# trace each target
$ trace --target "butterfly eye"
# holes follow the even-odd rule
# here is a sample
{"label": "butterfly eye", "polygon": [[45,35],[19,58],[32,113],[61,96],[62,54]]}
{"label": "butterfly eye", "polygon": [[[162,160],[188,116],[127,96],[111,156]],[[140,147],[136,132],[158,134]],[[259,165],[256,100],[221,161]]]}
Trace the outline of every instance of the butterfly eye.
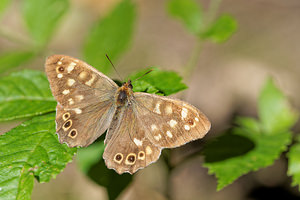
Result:
{"label": "butterfly eye", "polygon": [[128,157],[128,161],[132,163],[135,161],[135,156],[132,155]]}
{"label": "butterfly eye", "polygon": [[125,164],[129,165],[133,165],[134,164],[136,159],[136,155],[134,153],[130,153],[130,155],[129,153],[126,159]]}
{"label": "butterfly eye", "polygon": [[63,126],[64,131],[67,131],[72,125],[72,120],[68,120]]}
{"label": "butterfly eye", "polygon": [[138,155],[138,159],[140,160],[144,160],[145,159],[145,155],[144,151],[140,151]]}
{"label": "butterfly eye", "polygon": [[70,116],[70,113],[65,113],[62,117],[65,122]]}
{"label": "butterfly eye", "polygon": [[59,73],[64,72],[64,67],[63,66],[59,66],[56,68],[56,72]]}
{"label": "butterfly eye", "polygon": [[62,66],[57,69],[61,72],[65,71],[64,70],[64,68]]}
{"label": "butterfly eye", "polygon": [[72,129],[69,134],[68,136],[72,138],[75,138],[77,135],[77,130],[76,129]]}
{"label": "butterfly eye", "polygon": [[123,159],[123,155],[121,153],[117,153],[114,158],[114,161],[120,164],[121,163]]}

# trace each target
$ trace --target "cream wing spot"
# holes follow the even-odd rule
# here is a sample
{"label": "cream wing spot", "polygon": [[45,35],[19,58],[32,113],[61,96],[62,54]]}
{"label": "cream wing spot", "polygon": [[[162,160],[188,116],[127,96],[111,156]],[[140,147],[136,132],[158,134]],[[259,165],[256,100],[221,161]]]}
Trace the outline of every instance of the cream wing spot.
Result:
{"label": "cream wing spot", "polygon": [[196,116],[195,119],[198,123],[199,121],[199,120]]}
{"label": "cream wing spot", "polygon": [[83,71],[79,74],[79,78],[82,80],[86,78],[88,74],[87,72]]}
{"label": "cream wing spot", "polygon": [[158,114],[161,114],[160,109],[160,103],[157,103],[155,106],[155,107],[153,111],[154,112]]}
{"label": "cream wing spot", "polygon": [[195,121],[192,126],[191,124],[191,128],[194,128],[196,125]]}
{"label": "cream wing spot", "polygon": [[144,151],[140,151],[138,154],[138,159],[140,160],[144,160],[145,158],[145,152]]}
{"label": "cream wing spot", "polygon": [[173,106],[169,105],[165,107],[165,113],[169,115],[170,114],[172,114],[173,110],[172,111],[172,107]]}
{"label": "cream wing spot", "polygon": [[143,142],[142,141],[137,139],[138,138],[134,138],[134,143],[138,146],[142,146]]}
{"label": "cream wing spot", "polygon": [[94,81],[96,77],[94,74],[92,74],[92,78],[86,82],[85,83],[86,85],[91,86]]}
{"label": "cream wing spot", "polygon": [[177,121],[176,121],[173,119],[168,122],[170,126],[170,127],[174,128],[177,124]]}
{"label": "cream wing spot", "polygon": [[69,85],[67,86],[72,86],[75,82],[75,80],[73,79],[68,79],[67,84]]}
{"label": "cream wing spot", "polygon": [[72,105],[74,104],[74,102],[72,98],[71,98],[69,99],[68,100],[69,104]]}
{"label": "cream wing spot", "polygon": [[150,146],[147,146],[146,149],[146,154],[148,155],[152,154],[152,150]]}
{"label": "cream wing spot", "polygon": [[169,138],[172,138],[173,137],[172,133],[168,130],[166,133]]}
{"label": "cream wing spot", "polygon": [[60,61],[58,61],[57,64],[60,65],[63,63]]}
{"label": "cream wing spot", "polygon": [[70,93],[70,90],[66,89],[68,90],[64,90],[62,93],[62,94],[66,95]]}
{"label": "cream wing spot", "polygon": [[83,111],[79,108],[75,108],[74,110],[76,114],[81,114],[82,112]]}
{"label": "cream wing spot", "polygon": [[181,115],[182,119],[186,118],[188,113],[188,110],[186,108],[182,108]]}
{"label": "cream wing spot", "polygon": [[77,95],[75,96],[76,100],[80,101],[84,99],[84,96],[82,95]]}
{"label": "cream wing spot", "polygon": [[158,136],[154,136],[155,140],[159,141],[161,138],[162,137],[161,134],[156,135]]}
{"label": "cream wing spot", "polygon": [[196,126],[196,122],[192,119],[189,119],[188,122],[190,124],[191,128],[195,127]]}
{"label": "cream wing spot", "polygon": [[185,130],[190,130],[190,126],[188,125],[184,125]]}
{"label": "cream wing spot", "polygon": [[156,125],[154,124],[151,125],[151,130],[154,131],[158,129]]}
{"label": "cream wing spot", "polygon": [[76,65],[76,63],[72,62],[71,62],[67,68],[67,72],[70,73],[71,73]]}
{"label": "cream wing spot", "polygon": [[57,73],[57,78],[61,79],[63,76],[63,74],[59,73],[58,75]]}

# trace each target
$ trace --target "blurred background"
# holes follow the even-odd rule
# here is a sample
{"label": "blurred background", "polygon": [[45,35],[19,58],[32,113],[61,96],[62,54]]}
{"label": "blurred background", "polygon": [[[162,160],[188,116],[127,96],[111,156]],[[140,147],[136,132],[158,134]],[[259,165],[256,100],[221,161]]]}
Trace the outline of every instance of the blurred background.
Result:
{"label": "blurred background", "polygon": [[[300,75],[300,2],[296,0],[283,1],[279,0],[255,0],[249,1],[227,0],[221,2],[218,13],[229,13],[238,21],[238,29],[229,40],[221,44],[206,42],[202,44],[197,65],[192,73],[184,77],[184,82],[188,85],[188,89],[175,95],[189,102],[202,110],[212,122],[212,129],[202,141],[193,142],[182,147],[171,150],[171,162],[178,163],[201,145],[208,139],[215,137],[232,126],[232,120],[236,115],[251,116],[257,116],[257,101],[259,92],[268,76],[272,76],[280,88],[288,97],[294,107],[300,109],[300,97],[299,93]],[[288,199],[300,199],[300,194],[297,187],[291,187],[291,179],[286,175],[287,169],[287,159],[283,156],[271,166],[243,176],[233,183],[220,191],[216,192],[217,180],[213,175],[208,175],[208,170],[202,166],[203,158],[199,156],[188,161],[172,170],[170,175],[162,158],[156,163],[136,173],[131,183],[121,194],[117,199],[170,199],[179,200],[206,199],[217,200],[230,199],[234,200],[247,199],[270,199],[274,197],[284,197]],[[182,27],[181,23],[171,18],[166,11],[166,1],[156,0],[136,0],[137,10],[137,19],[131,44],[127,51],[114,63],[119,73],[125,77],[135,71],[151,66],[157,66],[163,69],[173,70],[181,74],[195,46],[197,39]],[[98,18],[110,12],[120,0],[71,0],[70,8],[55,32],[54,36],[47,48],[47,55],[56,54],[63,54],[81,58],[82,44],[92,25]],[[55,199],[59,200],[108,199],[106,189],[98,185],[78,170],[75,162],[71,162],[55,180],[41,184],[36,182],[31,199]],[[3,17],[1,28],[11,30],[21,39],[25,34],[19,10],[21,1],[13,1]],[[45,56],[41,56],[25,67],[43,71]],[[0,51],[16,48],[16,44],[0,36]],[[0,132],[4,133],[20,122],[1,124]],[[211,2],[207,0],[198,1],[205,10]],[[113,79],[119,77],[113,71],[110,75]],[[299,122],[294,128],[295,132],[299,132]]]}

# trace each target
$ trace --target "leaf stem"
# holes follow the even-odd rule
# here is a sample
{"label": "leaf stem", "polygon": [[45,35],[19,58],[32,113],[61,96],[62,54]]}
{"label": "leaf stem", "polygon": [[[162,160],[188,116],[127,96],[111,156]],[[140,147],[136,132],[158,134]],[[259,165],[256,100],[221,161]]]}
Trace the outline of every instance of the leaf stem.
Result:
{"label": "leaf stem", "polygon": [[[204,42],[205,41],[200,38],[198,38],[198,40],[195,46],[187,63],[185,68],[184,69],[184,74],[183,72],[184,78],[186,78],[190,77],[190,76],[197,66],[197,62],[198,63]],[[208,10],[205,16],[205,22],[204,22],[206,27],[209,27],[215,18],[222,0],[211,0]]]}
{"label": "leaf stem", "polygon": [[187,63],[185,68],[184,69],[184,78],[186,78],[190,77],[190,76],[197,66],[197,64],[199,60],[201,54],[200,54],[202,50],[203,42],[202,40],[198,40],[195,46]]}
{"label": "leaf stem", "polygon": [[211,24],[215,18],[222,0],[211,0],[210,3],[206,16],[206,22],[209,27],[209,24]]}

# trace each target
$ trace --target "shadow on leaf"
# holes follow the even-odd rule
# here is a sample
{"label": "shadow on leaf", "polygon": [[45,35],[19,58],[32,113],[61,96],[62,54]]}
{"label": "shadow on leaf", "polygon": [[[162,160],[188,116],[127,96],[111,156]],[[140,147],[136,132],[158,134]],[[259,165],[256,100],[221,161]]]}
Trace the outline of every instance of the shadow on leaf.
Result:
{"label": "shadow on leaf", "polygon": [[216,138],[205,146],[203,152],[204,157],[205,155],[205,161],[209,163],[222,161],[231,158],[240,156],[245,154],[255,148],[255,143],[251,140],[245,137],[238,135],[237,135],[230,133],[226,133]]}
{"label": "shadow on leaf", "polygon": [[88,176],[94,181],[100,185],[106,187],[109,197],[109,199],[116,199],[121,192],[127,187],[132,180],[132,175],[128,174],[124,174],[120,175],[115,172],[114,170],[110,169],[107,168],[105,164],[103,159],[101,159],[101,160],[90,168],[88,172]]}

